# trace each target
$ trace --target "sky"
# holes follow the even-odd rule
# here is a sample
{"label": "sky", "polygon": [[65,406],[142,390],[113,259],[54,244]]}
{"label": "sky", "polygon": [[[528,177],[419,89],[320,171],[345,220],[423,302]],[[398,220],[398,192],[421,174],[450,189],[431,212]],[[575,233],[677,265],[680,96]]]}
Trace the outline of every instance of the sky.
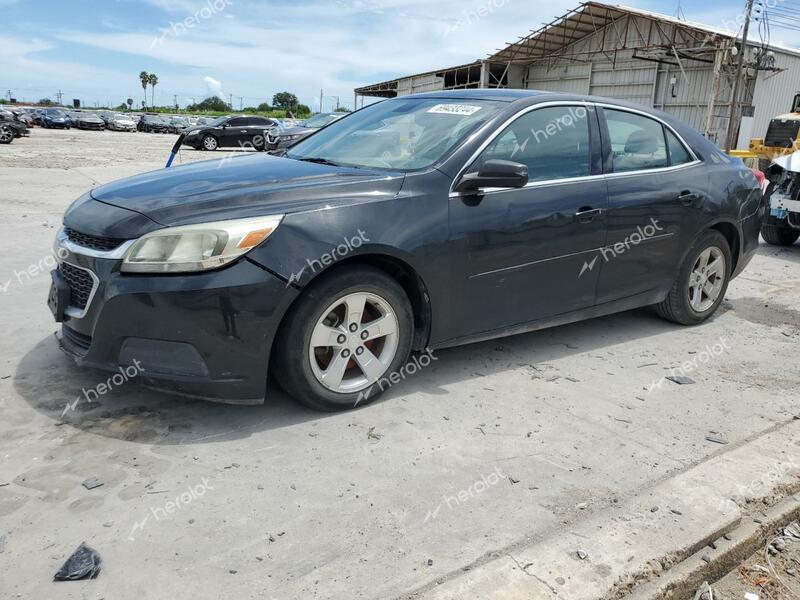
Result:
{"label": "sky", "polygon": [[[85,106],[117,104],[130,97],[138,107],[144,97],[138,75],[142,70],[159,75],[154,97],[157,105],[187,104],[215,94],[233,100],[234,109],[270,101],[276,92],[289,91],[314,110],[319,110],[321,89],[324,110],[353,105],[354,87],[480,59],[579,5],[579,0],[195,0],[0,0],[0,95],[30,102],[46,97],[54,100],[59,89],[66,103],[78,97]],[[740,18],[746,0],[682,0],[685,18],[728,30]],[[622,0],[628,6],[674,15],[679,8],[679,0]],[[772,29],[772,42],[800,47],[800,31]]]}

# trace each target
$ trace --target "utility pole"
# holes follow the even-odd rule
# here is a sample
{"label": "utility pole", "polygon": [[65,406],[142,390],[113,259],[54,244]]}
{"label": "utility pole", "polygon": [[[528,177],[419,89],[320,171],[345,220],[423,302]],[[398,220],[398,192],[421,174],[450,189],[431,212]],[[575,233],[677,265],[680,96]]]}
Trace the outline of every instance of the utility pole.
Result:
{"label": "utility pole", "polygon": [[747,4],[745,10],[745,19],[743,29],[742,43],[740,48],[739,61],[736,71],[736,77],[734,82],[729,123],[728,128],[726,146],[726,152],[730,152],[736,142],[734,139],[737,131],[736,124],[736,118],[738,111],[738,99],[743,70],[747,52],[749,28],[752,16],[754,0],[747,0]]}
{"label": "utility pole", "polygon": [[320,105],[319,112],[322,113],[323,111],[323,89],[321,89],[320,92]]}
{"label": "utility pole", "polygon": [[230,110],[233,111],[233,96],[231,92],[229,95],[229,102]]}
{"label": "utility pole", "polygon": [[55,95],[57,98],[58,105],[62,105],[62,100],[63,94],[61,90],[59,88],[59,90]]}
{"label": "utility pole", "polygon": [[244,111],[243,110],[243,97],[240,96],[240,112]]}

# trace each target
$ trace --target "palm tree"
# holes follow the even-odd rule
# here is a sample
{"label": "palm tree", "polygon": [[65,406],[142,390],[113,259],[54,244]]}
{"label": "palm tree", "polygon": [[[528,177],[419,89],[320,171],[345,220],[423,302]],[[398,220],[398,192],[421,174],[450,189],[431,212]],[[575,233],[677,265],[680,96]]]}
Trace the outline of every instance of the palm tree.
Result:
{"label": "palm tree", "polygon": [[150,76],[145,70],[139,73],[139,77],[145,96],[145,100],[144,104],[146,109],[146,91]]}
{"label": "palm tree", "polygon": [[152,105],[153,109],[155,108],[154,95],[155,91],[155,87],[158,83],[158,79],[157,75],[153,73],[154,74],[149,74],[148,79],[149,83],[152,87]]}
{"label": "palm tree", "polygon": [[131,110],[132,108],[133,102],[134,102],[132,98],[127,98],[126,104],[128,105],[128,109]]}

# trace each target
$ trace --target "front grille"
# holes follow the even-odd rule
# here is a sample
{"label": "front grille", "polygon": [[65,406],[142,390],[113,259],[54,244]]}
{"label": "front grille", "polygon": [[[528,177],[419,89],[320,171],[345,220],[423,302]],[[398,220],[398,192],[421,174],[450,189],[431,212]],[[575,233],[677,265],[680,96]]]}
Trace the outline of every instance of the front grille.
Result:
{"label": "front grille", "polygon": [[91,346],[92,340],[91,336],[87,336],[76,331],[64,325],[62,327],[62,343],[75,353],[85,355]]}
{"label": "front grille", "polygon": [[111,251],[119,247],[125,240],[120,239],[99,237],[81,233],[71,228],[65,228],[65,234],[70,241],[77,245],[94,250],[101,251]]}
{"label": "front grille", "polygon": [[93,289],[94,283],[93,279],[88,271],[73,266],[67,263],[61,263],[58,270],[67,282],[70,288],[70,306],[83,310],[87,305]]}
{"label": "front grille", "polygon": [[765,146],[770,147],[789,148],[793,147],[797,139],[798,133],[800,133],[800,120],[786,120],[774,119],[770,124],[764,143]]}

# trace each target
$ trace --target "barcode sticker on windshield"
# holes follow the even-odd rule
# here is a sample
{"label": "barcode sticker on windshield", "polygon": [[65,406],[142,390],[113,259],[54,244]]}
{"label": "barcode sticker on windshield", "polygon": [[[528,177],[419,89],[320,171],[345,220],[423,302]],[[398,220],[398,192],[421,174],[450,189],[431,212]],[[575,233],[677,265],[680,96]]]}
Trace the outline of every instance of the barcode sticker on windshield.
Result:
{"label": "barcode sticker on windshield", "polygon": [[448,114],[464,116],[470,116],[481,110],[482,107],[473,105],[455,104],[438,104],[427,111],[428,113],[441,114]]}

